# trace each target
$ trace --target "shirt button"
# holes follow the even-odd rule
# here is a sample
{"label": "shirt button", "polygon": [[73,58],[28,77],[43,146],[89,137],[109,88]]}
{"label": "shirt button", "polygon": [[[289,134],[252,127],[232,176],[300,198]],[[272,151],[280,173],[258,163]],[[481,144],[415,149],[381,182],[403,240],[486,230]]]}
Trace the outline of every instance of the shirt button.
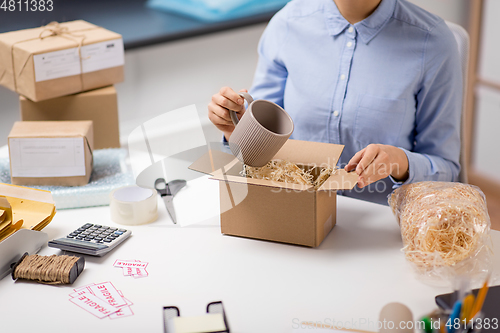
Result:
{"label": "shirt button", "polygon": [[343,73],[340,77],[341,80],[344,80],[346,77]]}
{"label": "shirt button", "polygon": [[352,46],[352,42],[348,42],[347,45],[347,47],[351,47]]}
{"label": "shirt button", "polygon": [[349,27],[348,30],[348,32],[352,33],[354,30],[354,28],[353,27]]}
{"label": "shirt button", "polygon": [[339,116],[339,111],[335,110],[333,113],[334,116],[337,117]]}

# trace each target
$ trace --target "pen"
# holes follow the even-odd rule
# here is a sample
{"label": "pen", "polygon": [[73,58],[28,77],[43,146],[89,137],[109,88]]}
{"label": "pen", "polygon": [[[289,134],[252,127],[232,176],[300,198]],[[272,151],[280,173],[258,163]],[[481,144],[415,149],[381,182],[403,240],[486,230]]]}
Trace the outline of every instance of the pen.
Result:
{"label": "pen", "polygon": [[467,323],[468,321],[468,320],[472,318],[471,316],[471,312],[474,304],[475,298],[473,294],[469,294],[464,298],[462,306],[461,315],[461,321],[466,320]]}
{"label": "pen", "polygon": [[475,317],[477,313],[481,310],[485,300],[488,290],[488,288],[489,274],[484,283],[483,286],[479,291],[473,307],[471,313],[470,317]]}
{"label": "pen", "polygon": [[432,323],[430,317],[428,316],[426,316],[421,319],[421,320],[423,323],[423,329],[425,333],[433,333]]}
{"label": "pen", "polygon": [[450,323],[450,325],[448,329],[448,333],[454,333],[455,331],[454,326],[454,322],[456,318],[460,319],[460,312],[462,304],[462,302],[461,300],[457,300],[454,305],[451,313],[449,317]]}

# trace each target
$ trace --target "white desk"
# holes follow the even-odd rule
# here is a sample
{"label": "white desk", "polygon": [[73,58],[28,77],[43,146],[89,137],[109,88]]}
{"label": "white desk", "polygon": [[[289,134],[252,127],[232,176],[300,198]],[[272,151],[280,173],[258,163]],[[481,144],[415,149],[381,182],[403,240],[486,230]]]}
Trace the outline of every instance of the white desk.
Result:
{"label": "white desk", "polygon": [[[86,268],[72,286],[51,286],[28,282],[14,282],[9,276],[0,281],[0,329],[1,333],[48,332],[156,332],[163,333],[162,306],[177,305],[183,315],[199,315],[204,313],[207,302],[223,300],[231,332],[291,332],[293,324],[305,321],[323,321],[327,318],[343,321],[377,320],[380,309],[389,302],[398,301],[409,306],[416,318],[435,308],[434,296],[452,289],[427,286],[416,280],[400,249],[402,245],[399,230],[390,208],[343,197],[338,197],[338,223],[319,248],[315,249],[221,235],[217,217],[211,217],[201,225],[182,227],[171,225],[162,201],[159,201],[159,220],[149,225],[132,227],[132,237],[112,252],[101,258],[86,256]],[[108,318],[100,320],[70,302],[68,294],[76,287],[110,280],[132,303],[133,316],[112,320]],[[87,222],[118,226],[110,220],[108,206],[88,209],[58,211],[52,223],[43,230],[49,234],[49,239],[60,237]],[[121,269],[112,267],[115,259],[148,261],[149,277],[138,279],[123,276]],[[500,250],[500,231],[492,233],[497,254]],[[61,254],[59,250],[45,247],[40,251],[40,255]],[[183,199],[179,196],[176,208],[180,214]],[[494,261],[498,273],[500,260],[498,255]]]}

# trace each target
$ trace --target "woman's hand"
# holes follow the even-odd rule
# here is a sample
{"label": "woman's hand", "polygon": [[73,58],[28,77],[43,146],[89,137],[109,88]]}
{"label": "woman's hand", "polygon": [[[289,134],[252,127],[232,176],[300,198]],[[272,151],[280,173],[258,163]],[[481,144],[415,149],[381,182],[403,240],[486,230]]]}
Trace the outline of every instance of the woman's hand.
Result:
{"label": "woman's hand", "polygon": [[366,147],[355,154],[351,159],[345,169],[348,173],[353,170],[359,175],[358,186],[361,188],[379,180],[387,177],[390,175],[396,180],[401,181],[405,181],[409,175],[408,170],[409,166],[407,157],[403,150],[393,146],[380,144],[371,144]]}
{"label": "woman's hand", "polygon": [[[212,96],[212,100],[208,105],[208,117],[213,124],[220,130],[222,131],[227,140],[228,140],[235,127],[230,116],[229,110],[234,111],[238,113],[238,119],[242,116],[245,111],[244,104],[244,99],[237,93],[228,87],[222,87],[218,93]],[[248,92],[244,89],[239,92]]]}

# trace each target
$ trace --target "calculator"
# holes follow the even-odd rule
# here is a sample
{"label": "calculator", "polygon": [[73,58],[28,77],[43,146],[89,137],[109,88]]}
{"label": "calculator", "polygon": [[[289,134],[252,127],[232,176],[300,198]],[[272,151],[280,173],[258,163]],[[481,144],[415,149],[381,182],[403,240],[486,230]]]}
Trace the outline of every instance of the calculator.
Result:
{"label": "calculator", "polygon": [[49,247],[57,248],[68,251],[96,256],[102,256],[109,252],[121,243],[131,235],[131,231],[129,230],[100,225],[96,224],[86,223],[63,238],[55,239],[47,243]]}

